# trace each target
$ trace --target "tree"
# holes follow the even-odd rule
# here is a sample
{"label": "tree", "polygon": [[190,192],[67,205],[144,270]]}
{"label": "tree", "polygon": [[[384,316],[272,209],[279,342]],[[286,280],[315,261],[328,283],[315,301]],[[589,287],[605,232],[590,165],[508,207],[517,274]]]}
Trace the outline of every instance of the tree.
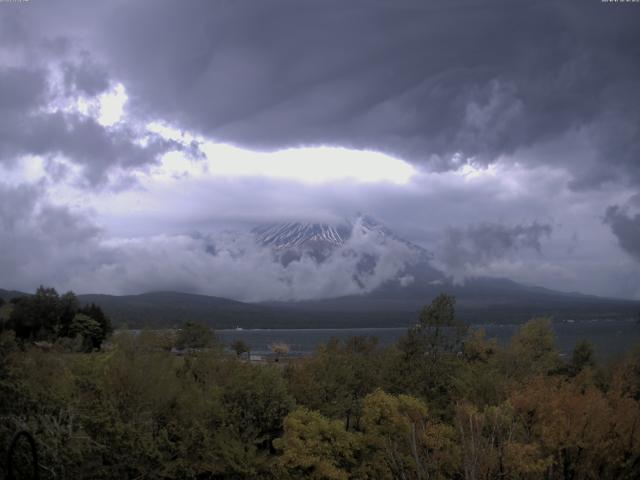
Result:
{"label": "tree", "polygon": [[[9,326],[9,322],[14,305],[10,303],[5,302],[4,304],[0,305],[0,332],[4,331]],[[2,298],[0,296],[0,301]]]}
{"label": "tree", "polygon": [[422,392],[423,388],[425,373],[424,350],[422,338],[419,334],[417,328],[410,328],[405,335],[399,338],[397,343],[390,351],[391,357],[385,371],[387,379],[386,386],[392,390],[398,392],[405,392],[418,393]]}
{"label": "tree", "polygon": [[[452,415],[452,402],[451,396],[453,388],[452,381],[461,362],[457,355],[464,349],[462,341],[468,329],[467,325],[457,319],[455,312],[455,297],[445,294],[440,294],[432,302],[422,310],[418,324],[409,330],[406,336],[399,341],[400,355],[395,370],[395,376],[400,379],[400,385],[404,384],[405,391],[418,394],[428,399],[433,411],[440,415]],[[403,376],[407,375],[411,377],[409,386]]]}
{"label": "tree", "polygon": [[551,471],[545,478],[636,478],[640,461],[640,437],[637,432],[640,427],[640,405],[615,389],[606,393],[595,387],[586,385],[578,379],[569,379],[565,377],[538,375],[526,381],[510,395],[509,402],[513,407],[530,442],[539,445],[542,455],[549,458]]}
{"label": "tree", "polygon": [[463,347],[463,355],[466,360],[471,363],[488,363],[497,352],[499,350],[497,342],[495,339],[487,340],[485,332],[483,329],[475,329],[465,341]]}
{"label": "tree", "polygon": [[15,332],[17,337],[23,339],[52,339],[56,337],[59,329],[60,315],[60,297],[54,288],[47,288],[40,286],[34,295],[27,296],[18,298],[14,304],[14,308],[11,314],[9,325]]}
{"label": "tree", "polygon": [[346,431],[342,422],[325,418],[319,413],[300,406],[284,419],[284,433],[282,437],[274,441],[275,448],[282,453],[278,461],[292,479],[332,480],[346,480],[350,478],[349,471],[356,463],[356,454],[359,435]]}
{"label": "tree", "polygon": [[84,351],[90,351],[95,348],[99,348],[103,340],[103,332],[99,323],[95,320],[87,315],[78,312],[74,317],[69,327],[69,337],[81,337]]}
{"label": "tree", "polygon": [[212,330],[207,326],[201,323],[191,321],[187,321],[180,330],[176,342],[176,348],[181,349],[201,349],[211,347],[215,342],[215,336]]}
{"label": "tree", "polygon": [[532,374],[548,374],[559,366],[559,358],[555,344],[555,335],[549,318],[535,318],[524,324],[512,338],[508,349],[506,369],[515,377],[520,378]]}
{"label": "tree", "polygon": [[573,376],[576,375],[586,368],[592,368],[596,365],[595,358],[595,351],[591,343],[585,340],[578,342],[574,348],[569,366],[569,374]]}
{"label": "tree", "polygon": [[[9,366],[10,362],[10,358],[17,348],[15,341],[15,332],[10,331],[0,333],[0,389],[2,386],[2,382],[10,376],[10,371]],[[2,403],[0,400],[0,406]]]}
{"label": "tree", "polygon": [[347,430],[358,427],[361,414],[361,403],[365,396],[379,387],[382,380],[382,372],[384,357],[383,352],[377,345],[376,338],[356,336],[342,342],[334,337],[326,344],[319,346],[314,356],[297,362],[291,362],[286,371],[291,391],[299,403],[330,418],[344,420]]}
{"label": "tree", "polygon": [[640,402],[640,344],[631,351],[620,365],[618,365],[614,380],[617,388],[625,395],[627,395],[639,402]]}
{"label": "tree", "polygon": [[452,478],[459,465],[459,450],[455,443],[455,432],[451,426],[428,420],[428,409],[426,404],[419,399],[408,395],[391,395],[381,390],[377,390],[365,398],[363,406],[362,424],[365,461],[363,468],[369,478],[387,478],[395,480],[416,480],[430,478]]}
{"label": "tree", "polygon": [[76,314],[79,310],[79,302],[75,294],[71,290],[60,297],[58,303],[58,309],[59,313],[57,335],[65,337],[74,336],[70,334],[70,327]]}
{"label": "tree", "polygon": [[443,293],[434,298],[430,305],[424,307],[420,315],[419,322],[416,328],[423,340],[426,350],[427,355],[433,363],[436,363],[442,353],[456,353],[460,351],[462,346],[462,340],[467,332],[468,326],[456,318],[455,309],[455,297]]}
{"label": "tree", "polygon": [[527,439],[509,402],[505,402],[497,406],[490,406],[480,409],[468,402],[461,402],[456,407],[455,425],[458,431],[458,439],[462,452],[462,465],[465,479],[484,480],[499,478],[541,478],[548,465],[537,444],[526,443]]}
{"label": "tree", "polygon": [[257,366],[239,362],[226,362],[221,367],[225,369],[213,380],[222,391],[221,398],[223,409],[222,421],[216,436],[216,443],[224,464],[228,465],[225,478],[272,478],[265,475],[265,471],[270,471],[270,458],[273,453],[273,441],[282,435],[284,419],[292,409],[294,402],[289,394],[280,369],[269,366]]}
{"label": "tree", "polygon": [[243,341],[239,339],[238,339],[233,342],[232,341],[231,347],[234,351],[236,353],[237,357],[240,357],[243,353],[247,353],[247,355],[250,351],[250,347]]}
{"label": "tree", "polygon": [[101,307],[93,303],[90,304],[78,309],[78,313],[84,314],[92,318],[98,322],[101,328],[102,332],[102,336],[103,340],[109,336],[113,331],[110,319],[103,311]]}
{"label": "tree", "polygon": [[443,354],[456,354],[462,350],[462,341],[468,330],[468,325],[458,320],[455,313],[455,297],[445,294],[440,294],[428,305],[421,311],[418,324],[409,330],[408,335],[399,342],[408,355],[419,355],[428,359],[429,363],[436,364]]}
{"label": "tree", "polygon": [[484,407],[488,405],[496,405],[503,401],[506,394],[508,379],[505,375],[500,361],[504,354],[502,350],[495,339],[486,339],[484,330],[480,329],[473,331],[469,337],[465,340],[463,348],[462,364],[456,372],[454,384],[458,398],[462,397],[471,402],[478,407]]}
{"label": "tree", "polygon": [[[101,308],[94,304],[80,308],[78,298],[71,290],[60,297],[54,288],[48,288],[40,286],[34,295],[29,295],[12,299],[10,303],[9,316],[6,326],[14,330],[17,338],[37,340],[52,340],[63,337],[73,338],[82,335],[90,344],[84,346],[89,349],[99,348],[103,341],[112,331],[110,320],[103,312]],[[84,317],[75,318],[81,313]],[[75,320],[76,325],[72,328]]]}

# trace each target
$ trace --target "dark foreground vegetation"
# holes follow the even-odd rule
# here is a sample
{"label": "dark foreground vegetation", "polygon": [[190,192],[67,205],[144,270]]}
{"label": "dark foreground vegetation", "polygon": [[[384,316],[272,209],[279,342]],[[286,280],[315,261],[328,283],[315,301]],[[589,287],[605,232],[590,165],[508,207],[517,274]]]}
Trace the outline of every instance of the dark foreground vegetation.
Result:
{"label": "dark foreground vegetation", "polygon": [[[0,447],[5,449],[13,433],[24,428],[33,433],[39,446],[40,478],[61,479],[596,479],[640,479],[640,348],[609,365],[598,364],[589,343],[578,344],[570,358],[561,358],[556,351],[550,321],[538,318],[525,324],[504,349],[478,331],[471,333],[456,319],[453,298],[442,294],[420,314],[420,321],[394,346],[382,349],[373,338],[355,337],[346,342],[331,341],[309,357],[254,364],[247,361],[246,346],[234,345],[234,353],[226,353],[209,331],[191,323],[176,338],[168,333],[117,334],[98,348],[108,330],[108,320],[94,310],[81,310],[69,299],[41,290],[39,301],[50,301],[58,314],[25,330],[24,318],[33,323],[33,304],[2,307],[7,315],[0,338]],[[16,452],[26,471],[26,449]],[[25,317],[13,316],[22,307]],[[75,305],[69,312],[58,306]]]}

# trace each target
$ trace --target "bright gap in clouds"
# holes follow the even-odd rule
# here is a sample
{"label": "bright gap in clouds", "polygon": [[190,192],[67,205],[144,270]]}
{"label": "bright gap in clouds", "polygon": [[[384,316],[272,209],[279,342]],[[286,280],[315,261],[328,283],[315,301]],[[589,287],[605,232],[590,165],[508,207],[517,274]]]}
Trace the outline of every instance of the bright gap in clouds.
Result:
{"label": "bright gap in clouds", "polygon": [[113,89],[99,96],[99,112],[97,121],[104,126],[111,126],[120,121],[124,113],[124,108],[128,98],[124,86],[121,84],[117,84]]}
{"label": "bright gap in clouds", "polygon": [[53,105],[52,111],[61,110],[67,112],[76,112],[91,117],[102,126],[107,127],[113,126],[122,120],[125,112],[125,106],[128,100],[125,88],[121,83],[114,85],[108,90],[94,97],[78,96],[68,99],[59,99]]}
{"label": "bright gap in clouds", "polygon": [[351,150],[345,148],[324,146],[289,149],[271,153],[258,153],[218,144],[206,144],[201,147],[208,160],[210,172],[214,175],[227,176],[260,176],[290,179],[306,182],[326,182],[336,180],[349,179],[361,182],[390,182],[398,184],[407,183],[414,173],[414,168],[405,162],[378,152]]}
{"label": "bright gap in clouds", "polygon": [[[325,146],[289,149],[273,152],[258,152],[198,139],[199,147],[205,158],[193,160],[178,152],[171,152],[163,156],[161,163],[153,172],[154,178],[178,178],[188,175],[208,174],[219,177],[240,177],[257,176],[293,180],[309,183],[320,183],[341,180],[351,180],[364,183],[385,182],[404,184],[408,182],[416,172],[413,166],[399,159],[374,151],[352,150],[346,148]],[[188,143],[195,139],[191,135],[182,133],[172,128],[154,123],[149,125],[149,130],[172,140]]]}

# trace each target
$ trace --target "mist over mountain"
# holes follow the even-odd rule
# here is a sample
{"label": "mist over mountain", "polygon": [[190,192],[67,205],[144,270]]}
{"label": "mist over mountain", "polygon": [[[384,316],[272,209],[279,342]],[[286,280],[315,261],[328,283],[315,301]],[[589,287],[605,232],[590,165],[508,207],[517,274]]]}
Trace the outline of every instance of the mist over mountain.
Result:
{"label": "mist over mountain", "polygon": [[258,226],[252,230],[261,245],[272,248],[279,253],[279,259],[285,267],[293,261],[299,261],[303,254],[308,254],[320,263],[325,260],[332,254],[334,249],[342,247],[350,236],[350,229],[344,225],[336,226],[320,223],[295,223],[274,224]]}
{"label": "mist over mountain", "polygon": [[[257,226],[252,231],[259,245],[272,251],[275,259],[286,268],[296,268],[296,262],[312,259],[320,270],[323,265],[334,262],[343,264],[346,274],[350,276],[362,293],[368,292],[385,283],[396,282],[403,287],[415,279],[413,270],[434,272],[438,280],[444,280],[444,275],[437,273],[429,263],[432,256],[427,250],[402,238],[370,216],[359,214],[335,224],[302,222],[292,222]],[[352,292],[337,292],[334,296],[343,296]]]}
{"label": "mist over mountain", "polygon": [[[126,260],[127,270],[113,273],[129,280],[120,283],[122,296],[105,295],[109,290],[95,289],[96,295],[80,295],[83,301],[100,303],[117,323],[131,325],[178,325],[183,318],[195,318],[218,327],[251,326],[269,327],[372,326],[410,325],[416,318],[421,308],[442,291],[455,295],[461,318],[476,322],[502,322],[523,321],[534,315],[551,315],[558,318],[626,317],[635,316],[640,308],[636,302],[562,292],[522,284],[506,278],[468,275],[461,278],[442,269],[443,262],[439,255],[405,239],[369,215],[359,214],[332,223],[308,221],[261,224],[212,234],[154,238],[144,242],[129,242],[115,246],[111,254]],[[493,231],[485,227],[480,238],[486,244]],[[512,243],[518,242],[529,231],[518,230]],[[87,284],[96,284],[95,279],[85,277]],[[162,259],[156,256],[158,251],[166,253]],[[474,245],[465,240],[464,249]],[[511,232],[499,232],[502,239]]]}

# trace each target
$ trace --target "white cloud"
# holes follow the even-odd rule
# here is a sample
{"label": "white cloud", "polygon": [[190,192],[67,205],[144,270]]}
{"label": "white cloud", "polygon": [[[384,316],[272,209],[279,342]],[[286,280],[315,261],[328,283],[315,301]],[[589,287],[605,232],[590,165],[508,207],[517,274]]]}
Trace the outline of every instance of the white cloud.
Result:
{"label": "white cloud", "polygon": [[[343,246],[321,263],[306,255],[284,266],[270,249],[257,244],[253,235],[247,232],[228,232],[211,237],[205,236],[170,235],[109,240],[102,243],[100,248],[107,252],[108,262],[96,265],[68,281],[69,287],[79,291],[87,291],[87,285],[99,292],[120,293],[139,293],[152,290],[181,290],[250,301],[273,300],[298,300],[330,297],[367,292],[398,275],[415,254],[404,244],[389,239],[384,246],[371,235],[363,235],[355,228],[353,237]],[[367,273],[358,272],[358,264],[365,254],[379,259],[375,269]]]}
{"label": "white cloud", "polygon": [[366,183],[388,182],[398,184],[407,184],[417,172],[416,168],[404,161],[376,151],[358,150],[329,146],[316,146],[293,148],[271,152],[259,152],[213,141],[161,122],[151,122],[146,126],[149,131],[160,135],[164,138],[179,142],[186,146],[196,144],[203,157],[191,158],[184,153],[170,152],[163,157],[160,165],[151,171],[155,178],[179,178],[188,175],[209,175],[217,177],[261,177],[290,180],[313,184],[344,180]]}
{"label": "white cloud", "polygon": [[99,104],[97,122],[104,126],[112,126],[118,123],[122,119],[128,99],[124,86],[120,83],[118,83],[109,91],[101,94],[97,99]]}

